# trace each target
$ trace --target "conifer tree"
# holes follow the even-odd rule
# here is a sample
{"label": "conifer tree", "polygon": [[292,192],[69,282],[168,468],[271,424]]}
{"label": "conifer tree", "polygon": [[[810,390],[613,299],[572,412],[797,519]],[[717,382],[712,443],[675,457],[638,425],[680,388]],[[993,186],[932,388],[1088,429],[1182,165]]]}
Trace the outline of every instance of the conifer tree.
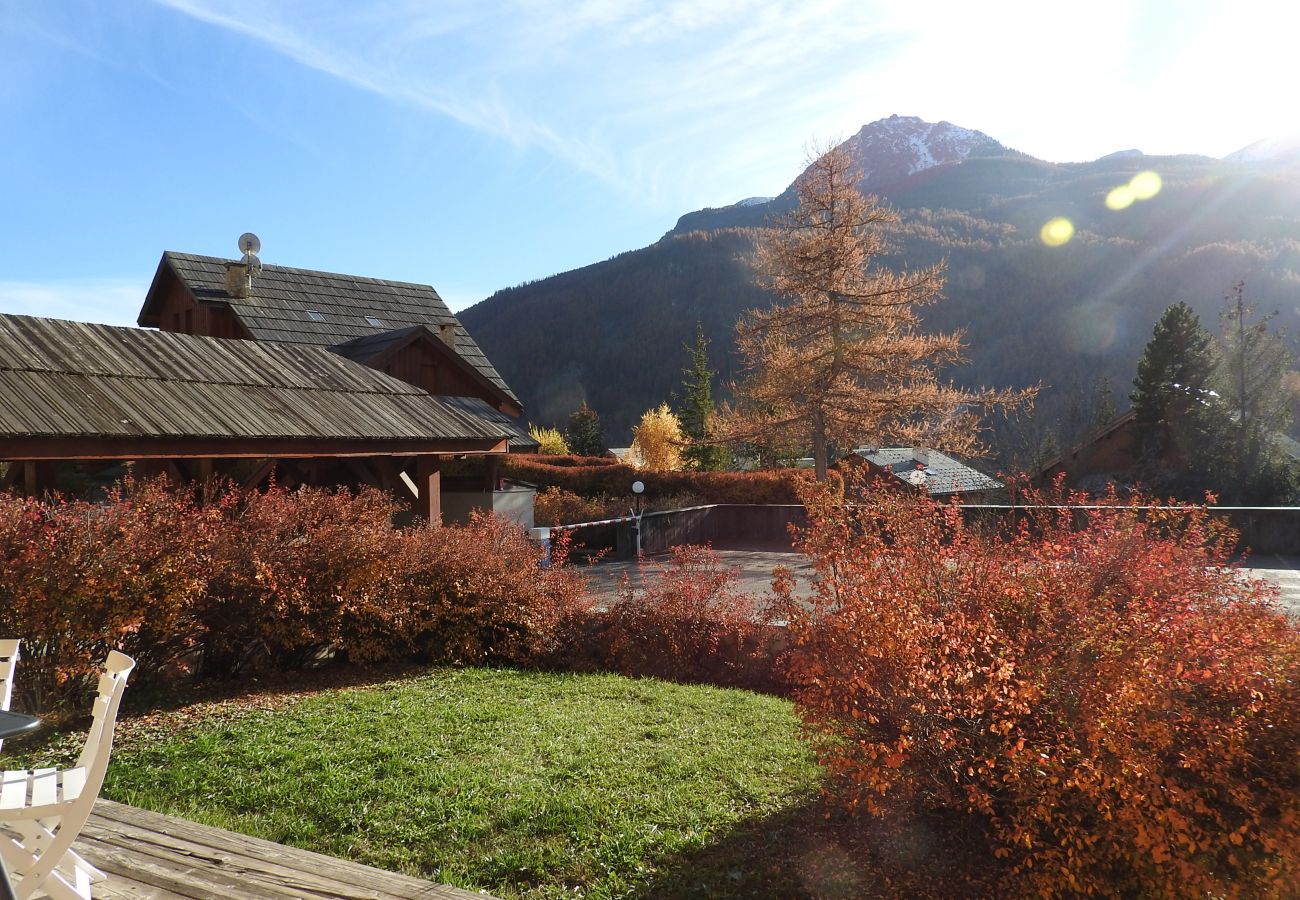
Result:
{"label": "conifer tree", "polygon": [[642,468],[653,471],[673,471],[681,468],[681,449],[685,442],[678,419],[666,403],[644,413],[638,425],[634,427],[632,449]]}
{"label": "conifer tree", "polygon": [[1131,399],[1143,455],[1150,463],[1170,454],[1192,470],[1207,470],[1206,452],[1211,443],[1215,417],[1222,415],[1214,386],[1218,362],[1211,335],[1201,324],[1198,315],[1185,303],[1181,302],[1167,308],[1158,322],[1138,364]]}
{"label": "conifer tree", "polygon": [[1244,283],[1238,282],[1225,299],[1225,309],[1221,315],[1221,354],[1216,379],[1230,420],[1216,446],[1227,453],[1223,468],[1232,473],[1232,482],[1228,487],[1228,496],[1251,501],[1277,501],[1279,493],[1290,490],[1288,468],[1277,451],[1276,436],[1285,432],[1290,423],[1290,397],[1286,389],[1286,377],[1294,359],[1281,334],[1269,328],[1272,314],[1251,321],[1255,311],[1245,302]]}
{"label": "conifer tree", "polygon": [[566,433],[567,443],[571,453],[581,456],[593,457],[602,456],[606,450],[604,435],[599,416],[584,400],[579,408],[569,415]]}
{"label": "conifer tree", "polygon": [[725,447],[710,440],[709,427],[714,411],[711,382],[716,372],[709,367],[708,354],[708,342],[701,324],[697,322],[695,345],[685,347],[690,355],[690,364],[684,369],[683,395],[679,404],[678,414],[683,434],[690,442],[681,452],[686,468],[707,471],[716,471],[726,468],[728,454]]}
{"label": "conifer tree", "polygon": [[895,213],[859,192],[861,177],[846,150],[836,147],[818,157],[796,183],[798,208],[775,223],[757,248],[755,262],[760,282],[786,302],[750,312],[737,326],[737,346],[747,366],[746,378],[736,387],[737,407],[725,416],[725,433],[734,440],[754,442],[798,440],[812,449],[818,479],[826,480],[830,446],[854,446],[861,441],[925,444],[961,454],[977,450],[978,419],[972,407],[1015,404],[1028,396],[1011,392],[967,391],[939,381],[936,368],[962,360],[961,335],[921,333],[916,309],[939,300],[943,279],[941,265],[894,273],[877,262],[886,247],[884,229],[898,222]]}

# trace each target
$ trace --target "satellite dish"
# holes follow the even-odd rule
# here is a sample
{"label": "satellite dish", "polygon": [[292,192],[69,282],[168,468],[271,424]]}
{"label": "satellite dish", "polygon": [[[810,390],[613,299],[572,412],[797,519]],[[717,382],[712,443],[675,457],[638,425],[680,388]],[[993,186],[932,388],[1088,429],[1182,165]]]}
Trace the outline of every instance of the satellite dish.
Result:
{"label": "satellite dish", "polygon": [[260,240],[256,234],[249,232],[241,235],[238,240],[238,247],[242,254],[251,255],[255,255],[260,252],[261,247]]}

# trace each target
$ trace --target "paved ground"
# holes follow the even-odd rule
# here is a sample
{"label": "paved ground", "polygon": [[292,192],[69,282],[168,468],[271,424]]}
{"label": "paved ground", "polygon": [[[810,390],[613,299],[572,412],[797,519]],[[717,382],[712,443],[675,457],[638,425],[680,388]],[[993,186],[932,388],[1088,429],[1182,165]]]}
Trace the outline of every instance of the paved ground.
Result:
{"label": "paved ground", "polygon": [[[791,551],[763,550],[718,550],[719,555],[726,565],[736,567],[740,574],[740,585],[744,591],[760,594],[769,589],[773,570],[780,565],[788,568],[796,575],[796,594],[806,595],[810,592],[811,566],[805,556]],[[1251,576],[1270,580],[1280,585],[1283,603],[1293,615],[1300,619],[1300,557],[1292,556],[1252,556],[1243,572]],[[599,563],[588,570],[590,582],[603,601],[614,601],[625,576],[634,588],[639,586],[644,575],[654,576],[657,567],[663,564],[665,557],[651,557],[643,567],[630,560],[618,560]]]}
{"label": "paved ground", "polygon": [[1243,572],[1255,577],[1271,580],[1280,586],[1282,603],[1287,607],[1293,617],[1300,618],[1300,557],[1292,556],[1283,556],[1274,554],[1253,556],[1248,559],[1248,565],[1243,567]]}

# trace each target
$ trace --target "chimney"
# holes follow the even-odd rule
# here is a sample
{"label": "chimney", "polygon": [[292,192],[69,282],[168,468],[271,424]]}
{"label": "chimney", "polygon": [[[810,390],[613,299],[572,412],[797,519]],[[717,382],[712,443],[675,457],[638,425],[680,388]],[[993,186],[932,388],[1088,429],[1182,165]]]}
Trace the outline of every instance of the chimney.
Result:
{"label": "chimney", "polygon": [[930,451],[927,447],[912,447],[912,458],[918,463],[923,466],[929,466],[930,460]]}
{"label": "chimney", "polygon": [[439,336],[450,348],[455,349],[455,325],[451,323],[441,323],[438,327]]}
{"label": "chimney", "polygon": [[233,297],[245,298],[249,295],[251,288],[251,280],[249,273],[248,266],[242,261],[231,261],[226,263],[225,282],[225,292]]}

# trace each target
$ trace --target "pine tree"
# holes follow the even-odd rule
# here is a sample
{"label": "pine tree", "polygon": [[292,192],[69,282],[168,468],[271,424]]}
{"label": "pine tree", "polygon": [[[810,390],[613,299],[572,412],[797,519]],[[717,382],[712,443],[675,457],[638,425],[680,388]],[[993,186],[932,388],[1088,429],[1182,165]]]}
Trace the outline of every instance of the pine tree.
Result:
{"label": "pine tree", "polygon": [[596,457],[605,455],[606,447],[602,426],[598,415],[584,400],[579,408],[569,415],[566,436],[570,452],[578,456]]}
{"label": "pine tree", "polygon": [[760,282],[787,302],[751,312],[737,325],[737,346],[747,366],[747,377],[736,387],[737,408],[724,415],[726,435],[736,440],[753,442],[797,440],[812,448],[818,478],[825,481],[831,445],[854,446],[863,441],[926,444],[962,454],[977,449],[978,418],[971,408],[1015,404],[1028,396],[1011,392],[967,391],[939,381],[936,368],[959,361],[964,348],[959,335],[922,334],[916,309],[937,301],[943,282],[941,266],[893,273],[876,262],[885,247],[884,229],[898,222],[894,213],[858,191],[861,178],[844,148],[836,147],[818,157],[796,183],[798,207],[771,227],[755,253]]}
{"label": "pine tree", "polygon": [[728,454],[726,448],[718,443],[710,441],[709,427],[714,411],[711,382],[716,373],[708,365],[708,342],[701,324],[697,322],[695,345],[685,347],[690,356],[690,363],[684,370],[683,392],[677,411],[683,433],[690,442],[681,453],[687,469],[717,471],[726,468]]}
{"label": "pine tree", "polygon": [[1131,400],[1143,456],[1150,465],[1164,460],[1176,462],[1193,471],[1206,471],[1211,467],[1206,456],[1217,417],[1221,417],[1221,407],[1214,387],[1218,362],[1211,334],[1203,328],[1197,315],[1186,303],[1180,302],[1167,308],[1158,322],[1138,364]]}

